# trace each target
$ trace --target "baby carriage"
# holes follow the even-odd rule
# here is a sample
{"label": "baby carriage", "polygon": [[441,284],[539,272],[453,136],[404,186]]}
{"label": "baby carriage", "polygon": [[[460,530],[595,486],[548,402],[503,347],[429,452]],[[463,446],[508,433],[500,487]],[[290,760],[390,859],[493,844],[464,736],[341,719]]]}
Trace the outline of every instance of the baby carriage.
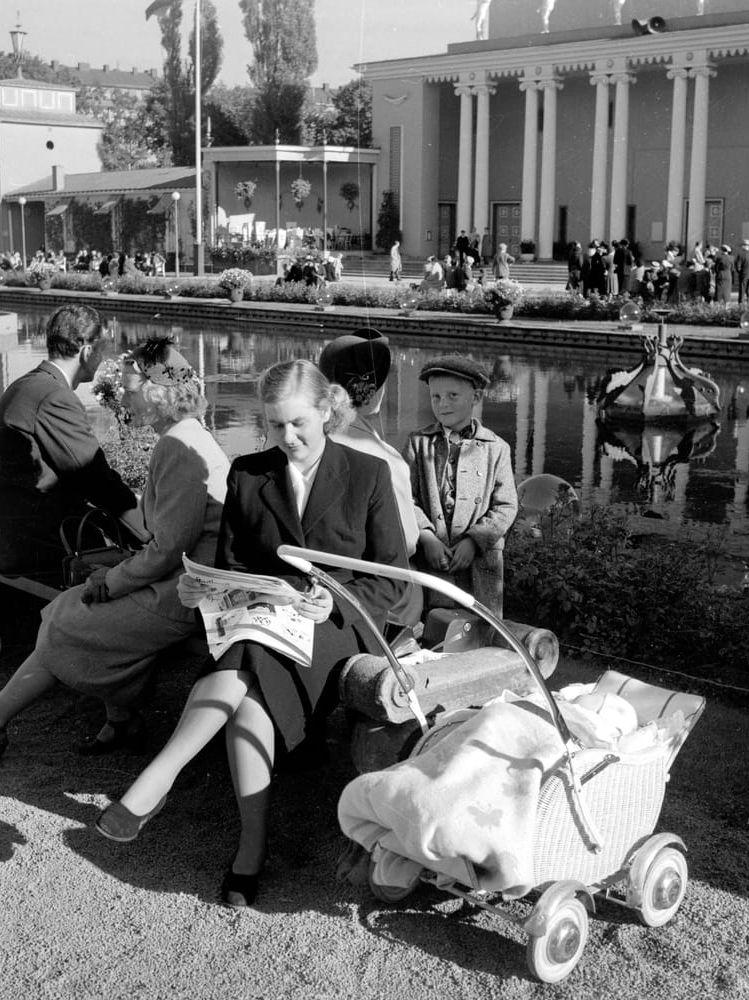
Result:
{"label": "baby carriage", "polygon": [[[407,760],[386,769],[358,776],[344,790],[338,807],[342,831],[369,854],[369,885],[376,897],[390,903],[404,898],[422,881],[519,925],[528,936],[527,960],[531,973],[544,982],[560,982],[574,969],[584,951],[596,894],[632,909],[647,926],[662,926],[675,915],[685,894],[688,875],[685,844],[676,834],[655,831],[671,764],[704,709],[704,699],[647,684],[609,670],[593,685],[574,685],[555,699],[535,662],[515,635],[475,599],[450,583],[422,573],[282,545],[279,555],[355,606],[374,633],[407,698],[423,733]],[[367,614],[344,587],[312,563],[390,576],[433,588],[488,622],[522,658],[538,687],[539,697],[494,699],[480,708],[447,713],[430,728],[413,690],[413,679],[397,660]],[[627,708],[636,728],[614,740],[604,724],[599,729],[577,699],[580,694]],[[533,903],[529,914],[518,917],[498,904],[521,898]]]}

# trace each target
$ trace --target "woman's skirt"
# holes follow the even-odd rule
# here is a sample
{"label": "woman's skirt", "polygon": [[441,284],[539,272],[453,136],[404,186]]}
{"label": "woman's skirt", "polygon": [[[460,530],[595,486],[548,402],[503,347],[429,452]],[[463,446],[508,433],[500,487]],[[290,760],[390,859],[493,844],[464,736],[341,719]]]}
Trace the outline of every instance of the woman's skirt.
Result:
{"label": "woman's skirt", "polygon": [[200,631],[196,621],[177,621],[160,615],[127,595],[105,603],[82,604],[83,585],[61,593],[42,612],[42,623],[37,637],[36,650],[42,657],[44,666],[60,681],[80,693],[95,696],[110,704],[127,707],[137,700],[149,678],[152,664],[157,653]]}
{"label": "woman's skirt", "polygon": [[291,750],[315,730],[316,724],[332,710],[337,700],[337,686],[339,674],[347,658],[366,649],[354,628],[347,626],[340,628],[329,620],[315,626],[312,666],[305,667],[281,655],[274,650],[254,642],[237,642],[217,661],[211,663],[206,671],[231,670],[249,672],[257,681],[268,711],[287,750]]}

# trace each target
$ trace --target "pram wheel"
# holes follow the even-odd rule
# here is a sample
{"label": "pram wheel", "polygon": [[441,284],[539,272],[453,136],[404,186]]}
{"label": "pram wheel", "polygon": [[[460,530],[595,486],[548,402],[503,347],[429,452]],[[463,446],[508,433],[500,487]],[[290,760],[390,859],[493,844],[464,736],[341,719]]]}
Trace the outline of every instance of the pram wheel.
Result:
{"label": "pram wheel", "polygon": [[407,887],[397,886],[383,885],[374,880],[375,861],[370,860],[368,878],[370,890],[375,898],[386,903],[397,903],[409,896],[414,890],[416,882]]}
{"label": "pram wheel", "polygon": [[556,983],[564,979],[576,966],[586,945],[588,934],[588,914],[585,906],[578,898],[570,898],[563,902],[549,919],[545,935],[531,937],[528,942],[526,955],[528,967],[533,975],[543,982]]}
{"label": "pram wheel", "polygon": [[688,868],[686,859],[683,852],[674,847],[668,846],[661,849],[650,864],[644,877],[640,894],[641,898],[640,904],[635,909],[641,921],[648,926],[655,927],[664,925],[675,915],[685,895],[688,878]]}

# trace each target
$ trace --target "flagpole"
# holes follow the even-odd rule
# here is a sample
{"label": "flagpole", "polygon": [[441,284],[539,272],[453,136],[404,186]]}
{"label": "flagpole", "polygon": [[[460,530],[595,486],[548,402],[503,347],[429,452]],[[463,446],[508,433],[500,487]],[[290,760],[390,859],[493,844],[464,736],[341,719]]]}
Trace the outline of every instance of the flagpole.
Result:
{"label": "flagpole", "polygon": [[201,158],[202,154],[201,83],[201,27],[202,23],[201,10],[201,0],[195,0],[195,221],[194,273],[202,276],[204,272],[202,200],[202,167]]}

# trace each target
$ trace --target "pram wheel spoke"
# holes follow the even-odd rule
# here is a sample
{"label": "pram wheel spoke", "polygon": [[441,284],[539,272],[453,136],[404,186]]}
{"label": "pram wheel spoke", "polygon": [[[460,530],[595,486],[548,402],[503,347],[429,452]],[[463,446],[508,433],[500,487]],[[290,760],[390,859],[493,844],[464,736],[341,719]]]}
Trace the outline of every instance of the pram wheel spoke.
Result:
{"label": "pram wheel spoke", "polygon": [[640,904],[635,908],[640,919],[645,925],[653,927],[661,926],[670,921],[677,911],[685,895],[688,878],[688,868],[686,859],[683,853],[675,847],[669,846],[663,848],[652,861],[645,875],[640,893]]}
{"label": "pram wheel spoke", "polygon": [[588,914],[585,906],[578,898],[570,898],[560,905],[549,919],[546,931],[542,936],[533,936],[529,939],[527,947],[527,963],[531,973],[543,982],[556,983],[567,977],[577,964],[586,945],[588,934]]}

